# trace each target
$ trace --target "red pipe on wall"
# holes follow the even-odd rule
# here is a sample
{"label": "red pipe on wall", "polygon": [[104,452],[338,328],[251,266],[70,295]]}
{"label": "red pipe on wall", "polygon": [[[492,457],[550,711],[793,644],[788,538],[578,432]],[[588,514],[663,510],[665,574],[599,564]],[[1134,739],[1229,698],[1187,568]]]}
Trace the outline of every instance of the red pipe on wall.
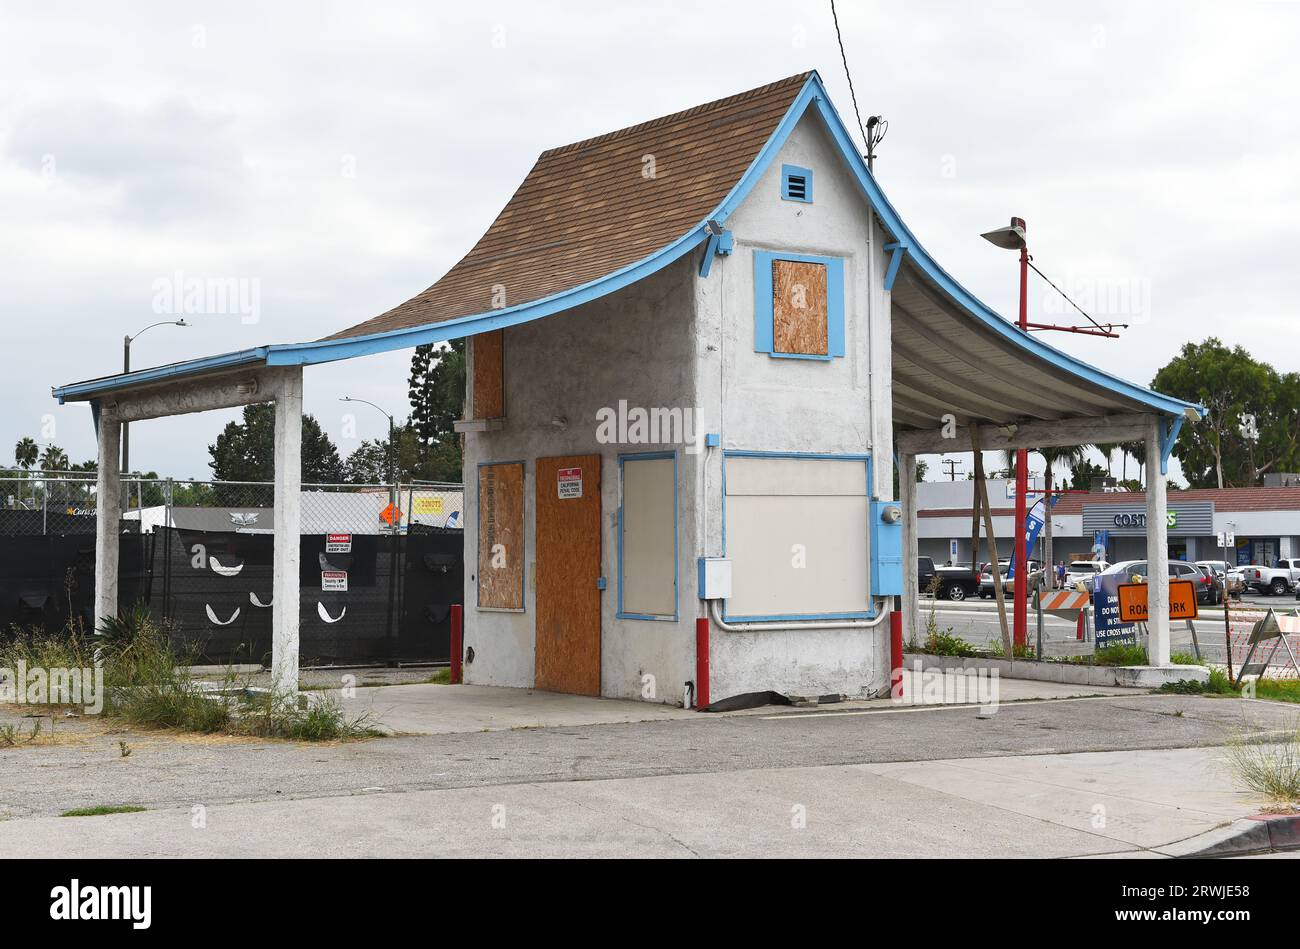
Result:
{"label": "red pipe on wall", "polygon": [[891,647],[890,651],[891,673],[891,696],[896,699],[901,699],[903,695],[903,635],[902,610],[895,609],[891,612],[890,621]]}
{"label": "red pipe on wall", "polygon": [[709,643],[710,621],[707,616],[696,618],[696,663],[695,686],[695,705],[697,709],[704,709],[710,704],[709,689]]}
{"label": "red pipe on wall", "polygon": [[463,680],[463,607],[459,604],[451,605],[450,658],[451,662],[450,671],[450,683],[455,684],[461,684]]}

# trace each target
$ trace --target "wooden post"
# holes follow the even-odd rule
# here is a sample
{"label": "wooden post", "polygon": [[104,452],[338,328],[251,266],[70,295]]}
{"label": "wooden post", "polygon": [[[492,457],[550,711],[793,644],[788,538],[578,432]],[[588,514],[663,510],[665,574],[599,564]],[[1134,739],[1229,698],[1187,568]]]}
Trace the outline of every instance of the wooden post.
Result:
{"label": "wooden post", "polygon": [[976,481],[975,490],[977,509],[982,508],[988,542],[991,565],[991,571],[1001,630],[1002,640],[1006,658],[1010,661],[1015,658],[1007,618],[1002,581],[999,569],[999,559],[991,509],[988,497],[979,434],[979,427],[971,424],[970,431]]}

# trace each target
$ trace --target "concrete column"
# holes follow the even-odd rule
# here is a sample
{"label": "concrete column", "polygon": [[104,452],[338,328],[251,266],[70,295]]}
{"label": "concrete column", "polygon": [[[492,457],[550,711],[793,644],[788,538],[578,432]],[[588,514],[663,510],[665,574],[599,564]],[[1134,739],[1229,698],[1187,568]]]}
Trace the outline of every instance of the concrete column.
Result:
{"label": "concrete column", "polygon": [[286,371],[276,387],[275,400],[275,421],[274,550],[272,671],[274,688],[296,694],[299,670],[301,453],[301,436],[303,385],[301,367]]}
{"label": "concrete column", "polygon": [[120,470],[121,424],[105,409],[101,409],[98,421],[98,443],[96,513],[95,586],[95,608],[94,619],[96,631],[104,620],[118,617],[118,592],[119,554],[122,504]]}
{"label": "concrete column", "polygon": [[900,503],[903,513],[903,586],[902,607],[904,644],[919,641],[918,628],[918,568],[919,546],[917,522],[916,455],[904,454],[899,456]]}
{"label": "concrete column", "polygon": [[1147,536],[1149,661],[1152,665],[1169,666],[1170,651],[1168,542],[1167,535],[1167,477],[1161,470],[1161,449],[1158,427],[1164,422],[1158,417],[1152,417],[1146,438],[1146,522]]}

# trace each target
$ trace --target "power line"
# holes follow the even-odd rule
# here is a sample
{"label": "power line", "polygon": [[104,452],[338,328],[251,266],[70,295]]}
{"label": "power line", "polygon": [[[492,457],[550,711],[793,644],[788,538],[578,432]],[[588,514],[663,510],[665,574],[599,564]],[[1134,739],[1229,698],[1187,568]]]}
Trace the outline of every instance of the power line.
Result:
{"label": "power line", "polygon": [[834,0],[830,0],[830,5],[837,39],[855,114],[864,143],[869,148],[869,141],[864,123],[861,117],[851,76],[836,12]]}

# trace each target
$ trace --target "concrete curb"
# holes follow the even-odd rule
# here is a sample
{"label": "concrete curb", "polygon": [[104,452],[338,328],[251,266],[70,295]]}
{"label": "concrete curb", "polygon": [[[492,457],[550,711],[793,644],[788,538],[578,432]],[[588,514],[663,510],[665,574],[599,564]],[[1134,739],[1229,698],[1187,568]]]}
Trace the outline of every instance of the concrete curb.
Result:
{"label": "concrete curb", "polygon": [[916,653],[907,653],[903,658],[908,669],[913,668],[918,661],[923,669],[935,668],[949,670],[996,669],[1001,677],[1093,686],[1113,686],[1146,689],[1158,688],[1165,683],[1186,680],[1205,682],[1209,680],[1209,670],[1202,666],[1094,666],[1082,664],[1028,660],[1009,660],[990,658],[967,658]]}
{"label": "concrete curb", "polygon": [[1300,814],[1290,815],[1258,815],[1234,821],[1230,824],[1164,847],[1153,848],[1153,852],[1176,858],[1200,858],[1229,856],[1276,851],[1300,850]]}

